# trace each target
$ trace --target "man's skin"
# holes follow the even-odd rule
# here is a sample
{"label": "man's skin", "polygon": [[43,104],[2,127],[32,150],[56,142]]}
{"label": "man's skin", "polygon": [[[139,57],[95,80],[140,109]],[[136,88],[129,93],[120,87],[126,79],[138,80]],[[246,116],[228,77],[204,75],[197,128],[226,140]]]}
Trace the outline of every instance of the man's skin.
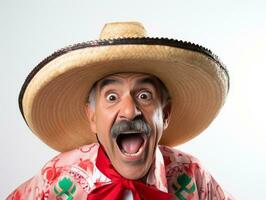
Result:
{"label": "man's skin", "polygon": [[[162,97],[158,87],[158,81],[153,76],[139,73],[118,73],[120,74],[111,75],[99,81],[96,86],[95,108],[92,104],[88,103],[86,107],[87,116],[91,126],[91,130],[97,135],[99,141],[102,145],[110,160],[115,169],[124,177],[130,179],[142,179],[148,172],[154,159],[155,151],[163,132],[168,126],[170,115],[170,103],[163,105],[162,102]],[[129,153],[125,153],[123,146],[116,137],[112,137],[111,130],[113,126],[122,121],[130,121],[141,116],[149,127],[150,131],[148,135],[140,133],[131,134],[132,138],[137,137],[133,145],[129,142],[126,149]],[[134,131],[129,131],[123,134],[129,133],[136,132]],[[131,137],[125,138],[128,139],[132,139]]]}

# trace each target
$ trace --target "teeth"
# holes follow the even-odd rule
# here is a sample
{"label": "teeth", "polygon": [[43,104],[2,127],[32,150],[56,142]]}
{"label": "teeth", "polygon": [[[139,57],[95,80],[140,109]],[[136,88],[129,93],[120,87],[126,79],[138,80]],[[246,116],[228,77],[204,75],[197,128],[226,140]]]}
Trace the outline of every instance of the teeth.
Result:
{"label": "teeth", "polygon": [[122,149],[122,153],[128,156],[133,156],[138,154],[140,150],[141,148],[142,150],[142,147],[135,153],[130,154],[132,153],[128,153]]}
{"label": "teeth", "polygon": [[131,131],[127,131],[129,132],[122,132],[119,134],[141,134],[143,133],[132,131],[134,132]]}
{"label": "teeth", "polygon": [[131,157],[136,156],[142,151],[143,147],[142,145],[139,150],[137,151],[139,152],[133,153],[132,154],[125,152],[124,150],[120,151],[125,155]]}

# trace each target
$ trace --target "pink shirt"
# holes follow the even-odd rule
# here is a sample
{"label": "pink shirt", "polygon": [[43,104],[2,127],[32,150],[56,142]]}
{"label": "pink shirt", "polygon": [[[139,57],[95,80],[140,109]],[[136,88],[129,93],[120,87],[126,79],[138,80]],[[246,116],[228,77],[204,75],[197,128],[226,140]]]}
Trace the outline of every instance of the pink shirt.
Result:
{"label": "pink shirt", "polygon": [[[103,184],[110,184],[112,181],[98,170],[95,163],[99,146],[96,142],[94,144],[83,146],[77,149],[67,152],[61,153],[46,164],[38,174],[21,185],[7,197],[7,200],[44,200],[48,199],[67,200],[77,199],[79,200],[86,199],[91,191]],[[184,153],[169,147],[163,146],[159,146],[156,150],[155,160],[147,176],[146,184],[153,185],[159,190],[173,194],[173,199],[188,200],[231,200],[232,198],[227,195],[213,178],[201,165],[198,160],[190,155]],[[125,199],[132,199],[130,191],[125,193]]]}

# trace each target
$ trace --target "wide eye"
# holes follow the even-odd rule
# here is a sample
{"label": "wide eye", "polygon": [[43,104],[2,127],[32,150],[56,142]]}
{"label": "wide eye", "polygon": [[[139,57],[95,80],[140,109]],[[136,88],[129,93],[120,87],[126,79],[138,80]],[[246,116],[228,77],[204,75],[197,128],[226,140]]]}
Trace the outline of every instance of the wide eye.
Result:
{"label": "wide eye", "polygon": [[152,99],[152,95],[151,92],[147,91],[142,91],[138,93],[137,98],[141,100],[145,100],[148,101]]}
{"label": "wide eye", "polygon": [[106,97],[107,101],[112,102],[116,101],[118,99],[118,95],[115,93],[109,93]]}

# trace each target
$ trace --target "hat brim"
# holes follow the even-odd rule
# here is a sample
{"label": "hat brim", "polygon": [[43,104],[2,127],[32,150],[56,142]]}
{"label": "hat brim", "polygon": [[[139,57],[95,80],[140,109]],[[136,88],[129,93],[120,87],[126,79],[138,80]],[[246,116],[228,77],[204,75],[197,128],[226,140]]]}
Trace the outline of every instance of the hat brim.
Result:
{"label": "hat brim", "polygon": [[54,53],[43,61],[30,73],[21,90],[19,98],[20,110],[27,124],[34,133],[49,146],[56,150],[63,152],[77,147],[81,145],[96,142],[95,133],[92,133],[85,112],[85,107],[89,90],[96,81],[108,75],[123,72],[135,72],[153,74],[163,82],[170,93],[172,105],[171,119],[168,127],[160,140],[160,144],[174,146],[186,142],[199,134],[208,126],[218,113],[224,103],[229,87],[229,78],[226,69],[219,59],[208,50],[198,45],[175,40],[152,38],[125,38],[109,40],[88,42],[69,46]]}

